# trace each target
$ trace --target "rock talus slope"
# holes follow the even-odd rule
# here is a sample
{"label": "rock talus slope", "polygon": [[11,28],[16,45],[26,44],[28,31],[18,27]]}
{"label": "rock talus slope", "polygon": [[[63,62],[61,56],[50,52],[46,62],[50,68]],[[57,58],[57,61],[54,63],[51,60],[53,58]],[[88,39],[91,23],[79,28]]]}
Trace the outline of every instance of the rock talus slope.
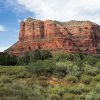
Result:
{"label": "rock talus slope", "polygon": [[30,18],[27,18],[26,21],[22,21],[20,26],[19,39],[15,44],[6,50],[7,52],[12,53],[16,55],[19,55],[24,53],[28,51],[32,51],[36,49],[47,49],[53,52],[60,51],[62,51],[70,53],[78,52],[79,51],[83,53],[92,54],[99,54],[100,52],[100,26],[94,23],[87,21],[77,21],[73,20],[68,22],[61,22],[49,20],[43,21]]}

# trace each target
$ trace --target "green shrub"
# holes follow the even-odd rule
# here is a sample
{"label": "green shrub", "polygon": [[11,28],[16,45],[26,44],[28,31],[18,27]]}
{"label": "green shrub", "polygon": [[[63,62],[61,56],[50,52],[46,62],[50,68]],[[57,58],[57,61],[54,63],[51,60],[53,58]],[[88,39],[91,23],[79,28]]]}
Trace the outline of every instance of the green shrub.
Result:
{"label": "green shrub", "polygon": [[69,86],[71,87],[66,87],[65,89],[65,93],[71,93],[77,95],[79,95],[85,92],[84,88],[76,86]]}
{"label": "green shrub", "polygon": [[63,90],[63,89],[59,84],[55,84],[55,86],[53,87],[49,87],[48,91],[49,89],[49,93],[56,94],[60,94]]}
{"label": "green shrub", "polygon": [[55,69],[54,70],[55,72],[54,73],[59,77],[63,77],[67,74],[67,70],[66,63],[64,62],[59,62],[61,61],[57,62],[56,61],[56,66],[54,67]]}
{"label": "green shrub", "polygon": [[99,61],[95,64],[95,68],[96,66],[100,71],[100,61]]}
{"label": "green shrub", "polygon": [[97,76],[95,75],[99,74],[100,71],[95,67],[93,67],[89,65],[85,65],[84,72],[85,70],[85,74],[92,76]]}
{"label": "green shrub", "polygon": [[51,52],[47,50],[42,50],[36,49],[38,50],[35,50],[31,52],[27,52],[22,55],[18,57],[18,62],[17,60],[18,65],[28,65],[29,63],[36,62],[38,60],[45,60],[51,58],[52,56]]}
{"label": "green shrub", "polygon": [[75,64],[72,65],[67,67],[67,71],[69,75],[71,75],[79,77],[84,73],[84,69],[80,66],[78,66]]}
{"label": "green shrub", "polygon": [[100,100],[100,95],[93,91],[90,92],[90,93],[86,95],[86,100]]}
{"label": "green shrub", "polygon": [[54,71],[55,63],[49,60],[41,61],[41,60],[33,63],[30,63],[28,67],[25,69],[33,74],[35,74],[39,76],[41,75],[45,75],[52,74]]}
{"label": "green shrub", "polygon": [[49,100],[60,100],[60,96],[57,94],[50,94],[49,98],[51,99]]}
{"label": "green shrub", "polygon": [[77,100],[85,100],[85,94],[82,94],[78,96],[79,99]]}
{"label": "green shrub", "polygon": [[78,76],[82,76],[80,75],[84,72],[82,67],[77,66],[77,65],[70,61],[65,61],[67,62],[58,61],[60,62],[56,62],[55,72],[56,71],[55,73],[58,73],[58,75],[63,77],[67,74],[71,75],[75,76],[73,75],[80,77]]}
{"label": "green shrub", "polygon": [[67,54],[66,54],[62,52],[57,52],[57,53],[53,55],[53,59],[56,61],[62,61],[67,60]]}
{"label": "green shrub", "polygon": [[45,67],[43,62],[41,61],[37,61],[37,62],[29,64],[29,67],[27,67],[27,70],[33,74],[37,74],[38,76],[45,72]]}
{"label": "green shrub", "polygon": [[75,76],[68,75],[64,78],[67,82],[72,83],[76,83],[78,80],[79,79]]}
{"label": "green shrub", "polygon": [[0,53],[0,65],[16,65],[17,63],[17,57],[14,55],[10,54],[3,52],[5,53]]}
{"label": "green shrub", "polygon": [[30,62],[33,62],[39,60],[45,60],[51,58],[52,56],[51,52],[47,50],[40,50],[38,49],[32,52],[30,52]]}
{"label": "green shrub", "polygon": [[22,55],[18,57],[17,64],[20,65],[28,65],[30,61],[30,55],[29,54],[31,53],[27,52]]}
{"label": "green shrub", "polygon": [[94,55],[87,55],[89,56],[85,56],[84,62],[90,65],[90,66],[94,66],[98,60],[98,58]]}
{"label": "green shrub", "polygon": [[[82,61],[84,59],[84,55],[81,52],[77,52],[73,54],[73,61],[76,62],[77,64],[80,63],[80,61]],[[81,62],[82,63],[82,62]]]}
{"label": "green shrub", "polygon": [[100,82],[100,74],[99,74],[92,79],[95,80],[93,81]]}
{"label": "green shrub", "polygon": [[65,93],[63,97],[63,100],[73,100],[74,97],[74,100],[76,100],[75,97],[75,95],[67,93]]}
{"label": "green shrub", "polygon": [[87,84],[89,84],[91,82],[92,78],[90,76],[86,75],[82,75],[81,78],[81,82]]}
{"label": "green shrub", "polygon": [[100,93],[100,83],[98,83],[97,85],[96,83],[96,88],[95,89],[96,93]]}

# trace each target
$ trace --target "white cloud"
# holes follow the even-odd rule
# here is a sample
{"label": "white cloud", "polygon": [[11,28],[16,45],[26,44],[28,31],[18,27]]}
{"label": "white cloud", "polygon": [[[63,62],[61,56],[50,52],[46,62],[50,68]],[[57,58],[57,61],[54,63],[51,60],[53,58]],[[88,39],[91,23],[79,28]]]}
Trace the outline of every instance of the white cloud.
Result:
{"label": "white cloud", "polygon": [[99,21],[100,15],[100,0],[17,0],[19,4],[23,6],[23,10],[24,8],[31,12],[36,14],[36,18],[43,19],[50,19],[63,21],[75,19],[78,20],[91,20],[95,22],[100,23],[100,19]]}
{"label": "white cloud", "polygon": [[8,48],[9,47],[0,47],[0,52],[2,52]]}
{"label": "white cloud", "polygon": [[5,27],[1,25],[0,26],[0,32],[2,32],[6,31]]}

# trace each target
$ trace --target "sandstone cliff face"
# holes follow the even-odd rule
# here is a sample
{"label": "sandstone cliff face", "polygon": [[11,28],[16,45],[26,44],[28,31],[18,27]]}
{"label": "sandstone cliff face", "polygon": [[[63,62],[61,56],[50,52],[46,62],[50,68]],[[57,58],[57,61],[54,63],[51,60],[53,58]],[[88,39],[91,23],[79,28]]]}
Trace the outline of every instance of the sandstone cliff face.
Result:
{"label": "sandstone cliff face", "polygon": [[32,19],[33,18],[29,18],[25,21],[22,21],[20,27],[19,38],[18,42],[8,49],[7,52],[12,53],[16,55],[19,55],[25,53],[23,52],[31,51],[37,49],[48,49],[52,51],[53,52],[62,50],[66,52],[71,53],[79,51],[90,54],[100,53],[100,26],[94,23],[87,21],[77,21],[61,22],[54,21],[48,20],[44,21]]}

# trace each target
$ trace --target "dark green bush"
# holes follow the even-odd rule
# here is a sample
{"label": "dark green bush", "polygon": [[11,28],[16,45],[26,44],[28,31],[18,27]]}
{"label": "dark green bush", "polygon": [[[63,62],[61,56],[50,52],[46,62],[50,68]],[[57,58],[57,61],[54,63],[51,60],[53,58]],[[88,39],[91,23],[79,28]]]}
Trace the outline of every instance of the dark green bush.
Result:
{"label": "dark green bush", "polygon": [[5,53],[0,53],[0,65],[9,65],[7,66],[12,65],[16,65],[17,63],[17,57],[11,54]]}
{"label": "dark green bush", "polygon": [[32,52],[30,52],[30,61],[33,62],[39,60],[45,60],[51,58],[52,56],[51,52],[47,50],[40,50],[38,49]]}
{"label": "dark green bush", "polygon": [[20,65],[28,65],[30,61],[30,55],[29,54],[31,53],[28,52],[18,57],[17,64]]}
{"label": "dark green bush", "polygon": [[51,58],[52,56],[51,52],[47,50],[41,50],[37,49],[37,50],[30,52],[28,52],[18,57],[18,62],[16,62],[20,65],[28,65],[30,63],[35,62],[39,60],[45,60]]}

